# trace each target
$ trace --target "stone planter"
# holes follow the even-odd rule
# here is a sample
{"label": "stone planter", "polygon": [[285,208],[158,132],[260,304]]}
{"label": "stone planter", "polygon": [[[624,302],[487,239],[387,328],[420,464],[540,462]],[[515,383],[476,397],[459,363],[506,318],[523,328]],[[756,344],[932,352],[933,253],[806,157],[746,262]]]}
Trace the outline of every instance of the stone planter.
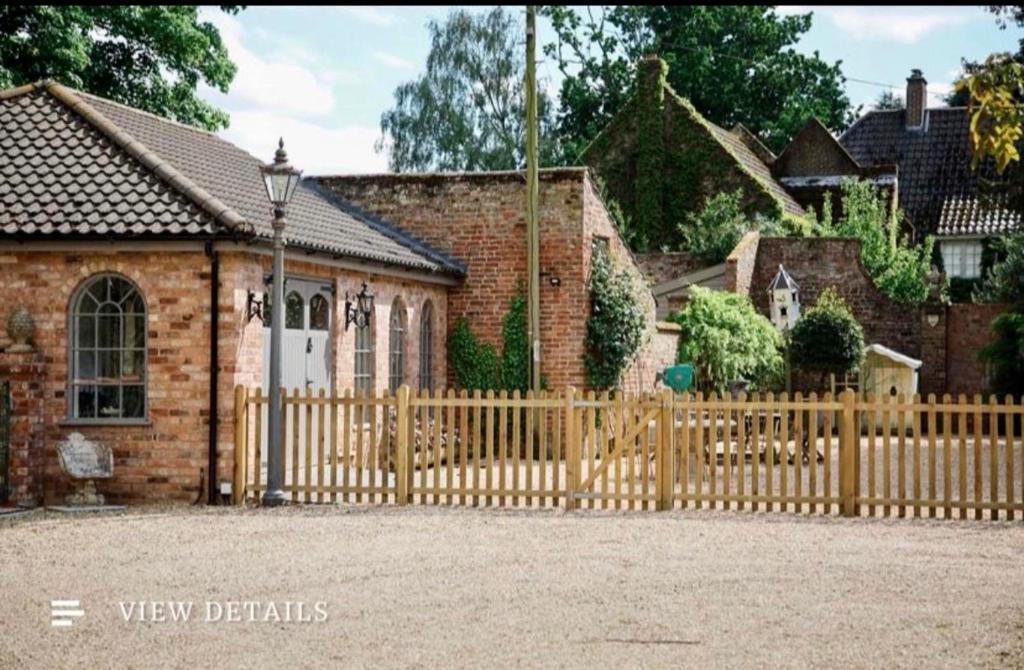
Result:
{"label": "stone planter", "polygon": [[25,305],[19,305],[9,316],[7,324],[7,333],[12,343],[6,351],[16,353],[34,351],[30,343],[34,334],[34,322],[30,313]]}

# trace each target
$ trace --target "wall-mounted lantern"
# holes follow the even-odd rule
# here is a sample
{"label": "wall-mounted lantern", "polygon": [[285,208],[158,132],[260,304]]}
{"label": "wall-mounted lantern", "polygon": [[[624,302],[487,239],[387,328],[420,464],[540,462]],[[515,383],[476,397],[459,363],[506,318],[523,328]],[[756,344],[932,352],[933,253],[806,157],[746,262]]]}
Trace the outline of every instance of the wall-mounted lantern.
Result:
{"label": "wall-mounted lantern", "polygon": [[799,286],[780,263],[777,274],[770,284],[768,290],[771,321],[780,333],[786,333],[792,330],[800,316]]}
{"label": "wall-mounted lantern", "polygon": [[347,331],[351,324],[355,324],[358,329],[366,328],[373,313],[374,299],[374,295],[368,292],[366,283],[364,282],[361,290],[357,295],[353,296],[346,292],[345,314],[345,330]]}
{"label": "wall-mounted lantern", "polygon": [[258,293],[250,289],[247,294],[247,304],[246,308],[247,318],[247,323],[252,321],[254,317],[258,319],[265,324],[264,313],[263,313],[265,302],[265,293]]}

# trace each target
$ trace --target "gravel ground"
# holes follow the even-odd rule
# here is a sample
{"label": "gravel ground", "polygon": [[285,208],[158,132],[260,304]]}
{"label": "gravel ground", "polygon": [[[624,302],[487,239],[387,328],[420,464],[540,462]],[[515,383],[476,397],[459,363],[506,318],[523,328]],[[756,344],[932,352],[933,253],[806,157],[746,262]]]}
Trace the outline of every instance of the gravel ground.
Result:
{"label": "gravel ground", "polygon": [[[907,668],[1024,667],[1024,582],[1020,578],[1024,523],[816,518],[729,512],[624,513],[325,506],[273,510],[142,508],[123,515],[68,518],[39,512],[0,521],[0,668],[295,667],[767,667]],[[326,602],[327,620],[321,623],[204,623],[206,601],[260,601],[259,620],[272,600],[283,617],[284,601]],[[194,600],[196,609],[188,623],[124,622],[119,601]],[[86,615],[71,628],[50,628],[50,599],[79,598]]]}

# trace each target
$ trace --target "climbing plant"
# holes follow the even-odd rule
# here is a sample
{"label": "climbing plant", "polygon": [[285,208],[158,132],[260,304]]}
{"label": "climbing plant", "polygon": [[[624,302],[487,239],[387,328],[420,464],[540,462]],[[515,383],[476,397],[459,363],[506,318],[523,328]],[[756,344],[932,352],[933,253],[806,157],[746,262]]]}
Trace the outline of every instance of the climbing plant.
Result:
{"label": "climbing plant", "polygon": [[586,352],[584,358],[586,377],[588,385],[595,388],[604,389],[615,387],[643,344],[647,326],[647,321],[638,292],[640,283],[635,276],[625,270],[616,272],[605,244],[597,243],[592,247],[590,276],[588,283],[591,307],[586,327]]}

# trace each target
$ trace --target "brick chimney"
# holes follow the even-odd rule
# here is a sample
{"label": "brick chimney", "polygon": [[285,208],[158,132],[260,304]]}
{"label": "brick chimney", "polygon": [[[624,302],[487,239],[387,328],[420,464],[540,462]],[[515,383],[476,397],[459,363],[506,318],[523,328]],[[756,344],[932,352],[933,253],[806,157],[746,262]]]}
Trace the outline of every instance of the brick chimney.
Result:
{"label": "brick chimney", "polygon": [[927,103],[927,82],[920,69],[912,69],[911,76],[907,78],[905,119],[907,128],[913,128],[918,129],[924,126]]}

